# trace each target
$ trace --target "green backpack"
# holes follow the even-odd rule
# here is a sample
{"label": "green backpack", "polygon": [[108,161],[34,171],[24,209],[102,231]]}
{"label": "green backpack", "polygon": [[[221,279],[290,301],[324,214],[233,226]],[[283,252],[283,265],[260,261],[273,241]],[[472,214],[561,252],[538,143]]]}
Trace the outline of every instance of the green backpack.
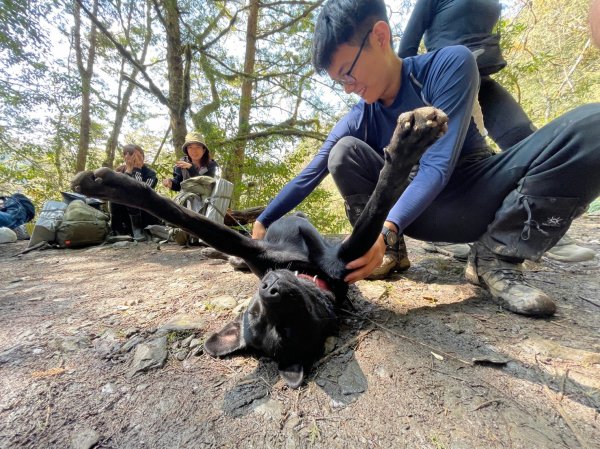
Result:
{"label": "green backpack", "polygon": [[110,230],[108,215],[86,204],[80,200],[73,200],[68,206],[64,214],[62,221],[58,227],[56,234],[56,241],[60,247],[67,248],[74,248],[100,244],[104,242]]}

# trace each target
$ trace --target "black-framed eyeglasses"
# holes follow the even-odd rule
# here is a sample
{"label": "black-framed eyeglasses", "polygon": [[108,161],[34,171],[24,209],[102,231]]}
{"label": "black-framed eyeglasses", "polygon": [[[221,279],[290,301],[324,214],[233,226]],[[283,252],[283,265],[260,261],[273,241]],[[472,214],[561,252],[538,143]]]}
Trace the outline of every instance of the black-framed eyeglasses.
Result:
{"label": "black-framed eyeglasses", "polygon": [[366,43],[367,39],[372,30],[371,28],[365,35],[362,40],[361,44],[357,53],[349,69],[340,79],[334,80],[337,84],[344,86],[345,85],[351,85],[356,83],[356,79],[351,75],[351,73],[355,66],[359,58]]}

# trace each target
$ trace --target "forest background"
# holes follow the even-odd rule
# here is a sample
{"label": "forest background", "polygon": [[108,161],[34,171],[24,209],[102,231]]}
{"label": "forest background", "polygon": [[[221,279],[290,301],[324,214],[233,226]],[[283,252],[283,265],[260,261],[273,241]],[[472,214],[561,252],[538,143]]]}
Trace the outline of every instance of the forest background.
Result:
{"label": "forest background", "polygon": [[[164,0],[0,0],[0,193],[22,192],[32,198],[38,208],[48,199],[60,199],[60,191],[69,191],[69,182],[77,171],[105,166],[114,167],[121,162],[120,146],[134,142],[145,148],[146,162],[158,172],[160,180],[170,176],[174,162],[182,155],[181,146],[187,131],[200,130],[224,174],[236,187],[233,205],[237,209],[266,204],[293,175],[315,154],[334,123],[358,98],[344,93],[327,78],[315,74],[309,61],[314,20],[323,1],[231,0],[220,1]],[[587,22],[588,0],[505,0],[500,25],[502,45],[508,67],[494,76],[517,98],[538,128],[577,105],[600,100],[600,51],[591,44]],[[323,232],[341,232],[346,224],[341,200],[329,178],[301,206]],[[415,1],[387,1],[396,48]],[[161,186],[159,192],[174,195]]]}

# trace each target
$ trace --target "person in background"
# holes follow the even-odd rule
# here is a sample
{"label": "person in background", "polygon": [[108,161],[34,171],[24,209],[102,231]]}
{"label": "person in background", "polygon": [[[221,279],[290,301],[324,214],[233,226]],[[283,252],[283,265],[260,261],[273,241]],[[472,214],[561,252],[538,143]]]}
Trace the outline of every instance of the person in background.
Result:
{"label": "person in background", "polygon": [[387,247],[402,233],[424,241],[475,242],[469,252],[466,279],[487,289],[502,306],[514,313],[537,317],[549,317],[557,311],[554,299],[525,279],[522,261],[537,260],[562,237],[576,217],[584,211],[600,192],[600,104],[587,104],[565,113],[504,152],[493,153],[472,120],[473,105],[477,97],[480,73],[474,56],[465,46],[450,46],[422,55],[401,59],[394,50],[385,2],[381,0],[329,0],[323,6],[316,22],[313,43],[313,65],[317,73],[325,72],[348,93],[355,93],[360,99],[336,124],[311,162],[280,191],[258,218],[253,229],[253,238],[262,238],[268,226],[295,207],[310,194],[329,172],[354,216],[365,206],[361,198],[371,196],[384,163],[384,149],[389,143],[401,113],[425,106],[437,107],[448,116],[448,131],[423,154],[409,185],[389,212],[378,240],[363,256],[347,264],[346,282],[351,283],[363,279],[381,265]]}
{"label": "person in background", "polygon": [[[398,53],[401,58],[416,56],[422,37],[428,53],[452,45],[463,45],[470,49],[476,59],[480,80],[478,102],[475,102],[473,114],[476,124],[483,135],[488,135],[498,146],[501,150],[506,150],[531,135],[536,129],[525,112],[511,94],[490,76],[502,70],[506,65],[500,46],[500,36],[497,30],[497,24],[501,14],[501,6],[499,0],[417,0],[401,40]],[[564,262],[578,262],[592,259],[596,256],[593,250],[578,245],[576,241],[566,234],[546,255],[551,258]],[[426,250],[451,256],[461,260],[466,260],[470,247],[466,244],[456,244],[441,242],[428,242],[424,245]]]}
{"label": "person in background", "polygon": [[191,132],[186,135],[185,141],[181,149],[185,155],[182,159],[176,162],[173,172],[173,178],[163,179],[163,185],[168,188],[174,191],[181,191],[181,182],[191,177],[202,176],[216,177],[219,167],[217,163],[211,158],[209,149],[205,143],[202,135],[197,132]]}
{"label": "person in background", "polygon": [[35,215],[35,207],[29,198],[19,192],[9,196],[0,196],[0,227],[10,228],[16,235],[17,239],[22,240],[28,240],[30,237],[25,228],[24,224],[32,220]]}
{"label": "person in background", "polygon": [[530,135],[536,130],[528,116],[511,94],[489,76],[502,70],[506,65],[500,46],[500,36],[496,28],[501,12],[500,0],[418,0],[405,29],[397,54],[402,58],[416,55],[422,38],[424,38],[425,48],[429,52],[453,45],[463,45],[470,49],[475,56],[480,77],[480,85],[478,96],[485,128],[492,139],[504,151]]}
{"label": "person in background", "polygon": [[[143,231],[146,226],[159,223],[158,219],[152,215],[139,209],[125,206],[111,202],[109,206],[111,217],[111,230],[117,235],[131,235],[135,241],[142,241],[147,239]],[[156,172],[149,167],[144,162],[144,151],[139,145],[133,144],[128,144],[123,147],[122,155],[123,153],[124,164],[116,168],[115,171],[122,173],[135,179],[140,182],[144,183],[154,189],[158,181]]]}

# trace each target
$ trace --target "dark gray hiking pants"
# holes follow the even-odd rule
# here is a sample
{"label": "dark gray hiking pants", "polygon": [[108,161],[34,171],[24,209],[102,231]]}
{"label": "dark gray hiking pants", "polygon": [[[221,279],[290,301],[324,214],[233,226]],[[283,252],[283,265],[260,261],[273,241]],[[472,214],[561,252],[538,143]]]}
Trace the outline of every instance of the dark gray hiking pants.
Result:
{"label": "dark gray hiking pants", "polygon": [[[479,159],[467,157],[460,160],[448,184],[436,199],[404,232],[408,236],[425,241],[471,242],[479,240],[497,255],[516,261],[527,259],[536,260],[562,237],[575,217],[583,212],[600,193],[600,104],[588,104],[563,115],[504,152]],[[372,193],[384,160],[365,143],[357,139],[347,137],[340,140],[332,149],[329,159],[329,169],[343,197]]]}

